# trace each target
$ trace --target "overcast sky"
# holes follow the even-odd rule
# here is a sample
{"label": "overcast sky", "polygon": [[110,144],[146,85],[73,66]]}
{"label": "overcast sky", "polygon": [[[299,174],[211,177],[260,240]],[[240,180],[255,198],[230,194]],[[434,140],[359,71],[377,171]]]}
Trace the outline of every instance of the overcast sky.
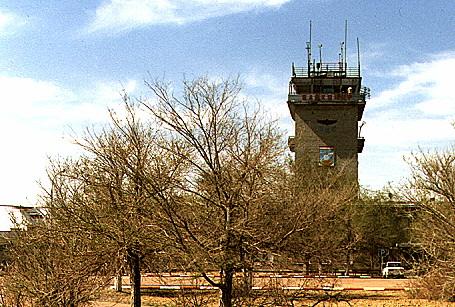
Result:
{"label": "overcast sky", "polygon": [[[348,19],[348,62],[356,66],[355,39],[359,36],[361,49],[363,84],[371,88],[372,98],[368,101],[363,120],[367,121],[361,133],[366,139],[364,152],[360,156],[360,184],[377,190],[388,183],[399,183],[408,173],[403,157],[420,148],[449,148],[455,136],[452,125],[455,115],[455,0],[381,0],[157,0],[84,0],[74,1],[52,0],[5,0],[0,3],[0,86],[1,98],[0,125],[0,204],[33,205],[39,190],[36,183],[43,176],[48,156],[65,156],[72,152],[71,138],[86,126],[107,121],[107,108],[121,105],[120,92],[122,87],[135,96],[150,96],[143,84],[144,79],[157,77],[179,82],[183,79],[202,75],[227,77],[240,75],[245,85],[245,94],[260,101],[278,119],[283,128],[293,134],[292,124],[286,103],[291,63],[303,66],[306,60],[305,44],[309,37],[308,25],[311,19],[313,27],[313,47],[321,43],[324,60],[331,62],[338,61],[339,46],[344,38],[344,22]],[[0,230],[7,227],[5,209],[0,210]]]}

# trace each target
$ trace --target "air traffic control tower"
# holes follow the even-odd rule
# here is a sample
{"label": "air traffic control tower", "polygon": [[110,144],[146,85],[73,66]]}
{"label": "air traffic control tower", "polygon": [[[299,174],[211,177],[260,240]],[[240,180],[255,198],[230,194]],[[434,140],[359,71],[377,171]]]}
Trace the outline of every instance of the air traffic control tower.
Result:
{"label": "air traffic control tower", "polygon": [[358,127],[362,118],[367,98],[369,98],[369,88],[362,87],[361,80],[359,46],[357,39],[357,65],[353,67],[347,65],[345,42],[341,43],[341,51],[337,62],[329,63],[322,61],[322,45],[319,45],[319,57],[318,61],[312,58],[311,33],[310,27],[310,42],[307,42],[307,53],[308,57],[306,66],[298,67],[292,64],[292,76],[289,84],[288,105],[292,117],[295,123],[295,136],[288,137],[289,146],[291,151],[295,152],[295,160],[297,168],[304,158],[323,167],[342,168],[348,177],[358,182],[358,155],[363,150],[365,139],[360,136],[360,132],[362,124]]}

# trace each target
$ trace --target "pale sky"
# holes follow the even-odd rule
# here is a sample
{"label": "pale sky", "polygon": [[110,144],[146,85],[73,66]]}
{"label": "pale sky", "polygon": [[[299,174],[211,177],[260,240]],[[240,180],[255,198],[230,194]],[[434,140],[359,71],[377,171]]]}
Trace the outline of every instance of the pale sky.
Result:
{"label": "pale sky", "polygon": [[[407,167],[402,158],[419,148],[449,148],[455,137],[455,130],[450,126],[455,118],[455,92],[453,84],[455,67],[455,1],[387,0],[164,0],[98,0],[66,1],[5,0],[0,3],[0,90],[2,94],[0,118],[1,139],[0,164],[0,204],[30,205],[35,203],[39,189],[36,182],[42,180],[49,156],[65,156],[75,151],[70,139],[85,127],[107,121],[107,107],[115,108],[121,105],[120,92],[124,87],[132,95],[146,97],[151,95],[143,85],[143,80],[151,77],[175,81],[205,75],[216,77],[240,76],[244,83],[244,94],[260,101],[292,136],[294,127],[286,103],[292,61],[298,66],[305,65],[309,20],[313,26],[313,45],[322,44],[323,58],[329,62],[337,62],[340,43],[344,40],[344,22],[348,19],[348,62],[356,66],[355,39],[360,38],[363,84],[371,88],[372,99],[368,101],[363,118],[366,122],[361,134],[366,138],[364,152],[360,155],[359,172],[361,186],[378,189],[389,183],[397,184],[407,176]],[[0,207],[0,230],[8,227],[6,209]]]}

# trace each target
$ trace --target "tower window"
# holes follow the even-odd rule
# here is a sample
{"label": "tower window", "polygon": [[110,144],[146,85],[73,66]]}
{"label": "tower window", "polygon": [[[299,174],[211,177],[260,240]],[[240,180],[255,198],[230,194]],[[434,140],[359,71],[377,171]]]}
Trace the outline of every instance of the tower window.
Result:
{"label": "tower window", "polygon": [[322,166],[331,167],[335,166],[335,151],[334,147],[330,146],[320,146],[319,149],[319,165]]}
{"label": "tower window", "polygon": [[335,119],[325,119],[321,120],[317,120],[318,123],[324,125],[328,126],[329,125],[333,125],[337,123],[337,120]]}

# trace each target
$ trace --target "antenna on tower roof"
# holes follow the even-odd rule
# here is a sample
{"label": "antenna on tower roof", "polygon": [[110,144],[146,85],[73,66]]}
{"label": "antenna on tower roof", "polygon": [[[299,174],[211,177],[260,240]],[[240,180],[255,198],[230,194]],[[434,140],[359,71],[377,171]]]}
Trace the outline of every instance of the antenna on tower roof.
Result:
{"label": "antenna on tower roof", "polygon": [[348,22],[349,21],[345,20],[345,29],[344,46],[344,70],[347,71],[347,42],[348,26]]}
{"label": "antenna on tower roof", "polygon": [[322,49],[323,45],[321,44],[318,45],[319,51],[319,67],[322,68]]}
{"label": "antenna on tower roof", "polygon": [[310,19],[309,28],[309,40],[307,43],[306,50],[307,48],[307,55],[308,59],[307,70],[308,75],[309,77],[310,73],[312,58],[312,22]]}
{"label": "antenna on tower roof", "polygon": [[343,70],[344,66],[344,42],[341,42],[340,46],[339,61],[340,69]]}
{"label": "antenna on tower roof", "polygon": [[357,52],[358,68],[358,74],[360,77],[360,50],[359,43],[359,39],[357,36]]}
{"label": "antenna on tower roof", "polygon": [[310,49],[311,51],[312,36],[312,22],[310,19],[309,28],[309,37]]}

